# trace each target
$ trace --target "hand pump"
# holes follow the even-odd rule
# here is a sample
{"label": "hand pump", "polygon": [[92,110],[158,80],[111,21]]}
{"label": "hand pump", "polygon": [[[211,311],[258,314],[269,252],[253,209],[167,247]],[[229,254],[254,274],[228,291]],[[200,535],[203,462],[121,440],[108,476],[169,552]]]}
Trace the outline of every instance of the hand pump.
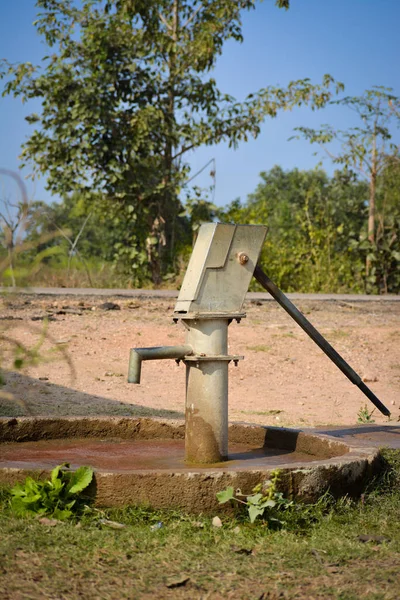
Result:
{"label": "hand pump", "polygon": [[173,316],[174,322],[181,321],[186,331],[185,345],[131,348],[128,379],[132,383],[140,384],[142,361],[161,359],[174,359],[178,362],[183,361],[186,366],[185,455],[186,463],[218,463],[228,458],[228,366],[231,361],[236,365],[242,356],[228,354],[228,327],[233,320],[238,322],[246,316],[242,309],[248,287],[253,275],[256,279],[289,314],[352,382],[363,392],[384,415],[390,416],[390,412],[364,383],[356,373],[267,276],[257,263],[268,228],[261,225],[240,225],[209,223],[201,226],[178,297]]}

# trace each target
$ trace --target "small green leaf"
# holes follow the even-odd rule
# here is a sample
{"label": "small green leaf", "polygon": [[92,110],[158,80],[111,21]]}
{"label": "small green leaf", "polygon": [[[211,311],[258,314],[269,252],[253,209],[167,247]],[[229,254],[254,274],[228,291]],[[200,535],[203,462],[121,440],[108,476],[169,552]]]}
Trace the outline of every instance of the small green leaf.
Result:
{"label": "small green leaf", "polygon": [[251,495],[247,497],[247,500],[249,504],[254,505],[258,505],[263,496],[262,493],[256,493],[258,494]]}
{"label": "small green leaf", "polygon": [[72,474],[69,486],[68,485],[67,491],[71,494],[75,494],[79,493],[88,487],[93,477],[93,470],[89,467],[84,466],[80,467]]}
{"label": "small green leaf", "polygon": [[270,500],[270,499],[266,501],[259,504],[260,508],[272,508],[276,506],[276,502],[274,500]]}
{"label": "small green leaf", "polygon": [[258,516],[262,516],[264,512],[264,509],[260,508],[257,506],[251,505],[248,509],[249,516],[251,524],[252,522],[253,524],[255,520]]}
{"label": "small green leaf", "polygon": [[63,463],[63,464],[56,466],[51,472],[51,481],[53,484],[54,485],[59,478],[61,472],[63,468],[69,468],[69,463]]}
{"label": "small green leaf", "polygon": [[233,487],[229,486],[224,490],[216,494],[218,500],[220,504],[221,504],[225,503],[234,498],[234,491]]}

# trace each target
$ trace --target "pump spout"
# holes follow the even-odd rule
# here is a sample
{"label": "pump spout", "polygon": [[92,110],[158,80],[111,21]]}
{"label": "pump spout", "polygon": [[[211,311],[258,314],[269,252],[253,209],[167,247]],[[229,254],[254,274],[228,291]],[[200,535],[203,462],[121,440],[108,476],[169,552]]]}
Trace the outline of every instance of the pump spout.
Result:
{"label": "pump spout", "polygon": [[166,346],[147,348],[132,348],[130,352],[130,356],[128,376],[128,382],[138,384],[140,383],[141,373],[141,365],[143,360],[149,360],[170,359],[181,360],[186,356],[193,355],[193,350],[191,346],[187,345],[180,345],[178,346]]}

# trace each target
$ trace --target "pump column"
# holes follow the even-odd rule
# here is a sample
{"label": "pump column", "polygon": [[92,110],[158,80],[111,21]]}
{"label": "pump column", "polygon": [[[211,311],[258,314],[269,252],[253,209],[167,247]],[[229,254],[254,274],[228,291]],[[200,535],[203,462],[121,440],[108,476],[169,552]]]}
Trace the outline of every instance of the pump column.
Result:
{"label": "pump column", "polygon": [[193,347],[193,356],[185,360],[186,368],[186,398],[185,461],[192,463],[216,463],[226,460],[228,455],[228,370],[227,341],[228,319],[212,319],[184,320],[187,329],[186,342]]}
{"label": "pump column", "polygon": [[231,319],[227,318],[207,318],[182,319],[187,330],[186,341],[193,349],[193,356],[185,357],[186,371],[186,402],[185,461],[189,463],[216,463],[226,460],[228,455],[228,365],[231,360],[238,361],[241,357],[227,355],[228,326]]}

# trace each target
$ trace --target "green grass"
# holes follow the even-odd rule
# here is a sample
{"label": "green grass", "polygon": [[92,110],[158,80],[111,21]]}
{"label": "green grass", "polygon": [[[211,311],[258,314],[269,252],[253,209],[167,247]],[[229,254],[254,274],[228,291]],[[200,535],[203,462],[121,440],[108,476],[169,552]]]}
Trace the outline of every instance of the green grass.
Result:
{"label": "green grass", "polygon": [[[400,533],[398,524],[400,516],[400,476],[386,476],[378,487],[366,494],[362,501],[354,502],[343,500],[336,503],[323,499],[315,506],[295,508],[285,515],[286,527],[279,531],[271,531],[261,522],[251,525],[240,518],[222,517],[223,527],[212,527],[211,517],[188,516],[175,512],[163,512],[140,508],[129,508],[101,513],[95,511],[78,522],[67,522],[52,527],[40,524],[36,519],[16,519],[7,508],[7,493],[3,491],[2,510],[0,514],[0,595],[4,600],[49,598],[74,600],[83,599],[155,598],[270,599],[287,598],[291,599],[332,598],[343,600],[398,598],[398,582],[400,563]],[[105,517],[123,523],[127,526],[119,531],[101,525],[99,519]],[[391,452],[388,456],[395,472],[400,473],[400,452]],[[362,543],[357,537],[362,534],[384,536],[385,540]],[[153,530],[151,526],[160,521],[164,523],[162,528]]]}
{"label": "green grass", "polygon": [[260,344],[262,345],[259,345],[247,346],[246,349],[251,351],[258,352],[268,352],[271,350],[271,346]]}
{"label": "green grass", "polygon": [[297,338],[297,336],[292,332],[285,332],[287,333],[283,333],[273,334],[272,337],[277,338],[287,338],[298,339],[299,341],[303,341],[302,338]]}
{"label": "green grass", "polygon": [[325,337],[330,339],[333,340],[340,340],[349,337],[350,333],[349,332],[342,329],[337,329],[335,330],[330,330],[326,332]]}
{"label": "green grass", "polygon": [[269,409],[271,410],[263,411],[243,410],[239,411],[240,413],[248,415],[270,416],[275,416],[280,414],[284,412],[284,411],[277,409]]}

